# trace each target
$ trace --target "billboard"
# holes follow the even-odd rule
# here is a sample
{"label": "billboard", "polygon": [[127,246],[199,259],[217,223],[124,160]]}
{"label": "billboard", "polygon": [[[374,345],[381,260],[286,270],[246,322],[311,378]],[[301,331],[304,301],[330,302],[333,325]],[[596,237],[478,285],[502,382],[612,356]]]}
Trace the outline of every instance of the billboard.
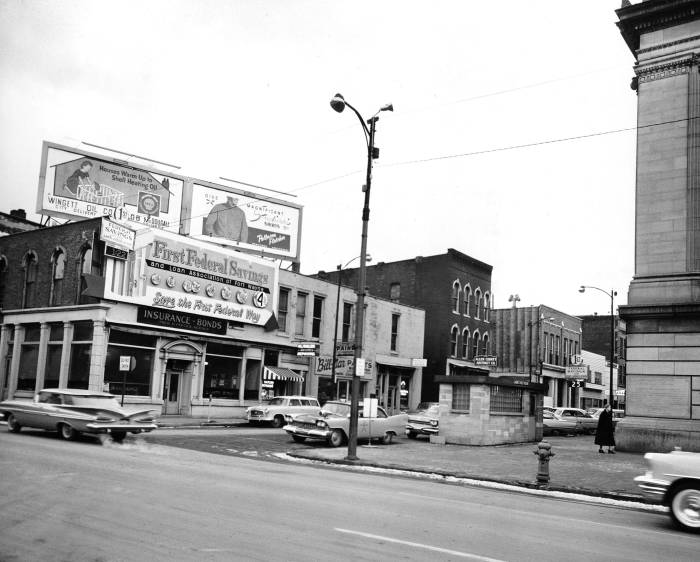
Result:
{"label": "billboard", "polygon": [[[134,259],[129,262],[126,282],[106,282],[104,298],[137,304],[150,309],[159,309],[177,313],[185,313],[220,321],[227,321],[264,326],[272,319],[276,306],[278,275],[278,266],[273,262],[175,234],[150,229],[137,232],[135,242]],[[159,322],[165,317],[157,314]]]}
{"label": "billboard", "polygon": [[239,250],[290,259],[296,259],[299,254],[301,219],[301,207],[279,200],[275,200],[246,192],[238,191],[222,186],[193,180],[190,212],[189,235],[201,239],[208,239],[215,243],[233,247]]}
{"label": "billboard", "polygon": [[179,233],[184,185],[183,179],[153,170],[133,167],[123,161],[52,143],[44,142],[36,213],[71,219],[87,219],[107,216],[119,221]]}

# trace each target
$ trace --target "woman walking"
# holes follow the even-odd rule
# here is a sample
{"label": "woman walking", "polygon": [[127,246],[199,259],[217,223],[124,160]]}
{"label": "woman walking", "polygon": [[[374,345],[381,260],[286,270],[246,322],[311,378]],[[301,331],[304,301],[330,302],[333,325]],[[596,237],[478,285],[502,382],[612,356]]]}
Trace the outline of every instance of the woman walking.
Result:
{"label": "woman walking", "polygon": [[616,453],[613,449],[615,446],[614,434],[613,413],[610,404],[606,404],[604,409],[600,414],[595,437],[595,444],[599,445],[599,453],[604,453],[603,447],[606,446],[608,447],[607,453],[612,454]]}

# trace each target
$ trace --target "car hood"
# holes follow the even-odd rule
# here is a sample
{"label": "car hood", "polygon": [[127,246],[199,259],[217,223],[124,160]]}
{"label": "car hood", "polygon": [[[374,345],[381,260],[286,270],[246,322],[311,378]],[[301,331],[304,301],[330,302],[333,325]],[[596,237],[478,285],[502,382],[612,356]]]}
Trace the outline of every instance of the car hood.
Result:
{"label": "car hood", "polygon": [[74,412],[88,416],[106,415],[115,417],[119,419],[132,420],[152,414],[154,414],[151,417],[155,418],[157,411],[151,408],[137,411],[129,411],[118,408],[101,408],[85,406],[69,405],[60,406],[61,410]]}

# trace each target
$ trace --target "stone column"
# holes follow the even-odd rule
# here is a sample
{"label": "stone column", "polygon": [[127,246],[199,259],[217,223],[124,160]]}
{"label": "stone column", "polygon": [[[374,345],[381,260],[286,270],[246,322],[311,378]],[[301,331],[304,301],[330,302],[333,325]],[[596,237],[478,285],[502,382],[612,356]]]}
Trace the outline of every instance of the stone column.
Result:
{"label": "stone column", "polygon": [[9,337],[12,326],[7,325],[3,325],[0,329],[0,400],[5,400],[4,392],[9,374],[9,366],[7,360],[9,349]]}
{"label": "stone column", "polygon": [[37,392],[44,387],[45,374],[47,350],[50,331],[50,324],[43,322],[40,326],[40,337],[38,355],[38,361],[36,373],[36,380],[35,389]]}
{"label": "stone column", "polygon": [[8,387],[8,399],[13,399],[16,391],[18,379],[19,366],[21,350],[21,343],[24,339],[25,328],[20,324],[15,324],[13,346],[13,353],[10,368]]}
{"label": "stone column", "polygon": [[107,340],[104,320],[93,320],[93,331],[88,388],[95,391],[103,391],[104,377],[105,360],[107,352]]}
{"label": "stone column", "polygon": [[70,322],[64,322],[63,338],[62,345],[62,352],[59,377],[59,388],[66,388],[68,383],[71,352],[71,344],[73,336],[73,324]]}

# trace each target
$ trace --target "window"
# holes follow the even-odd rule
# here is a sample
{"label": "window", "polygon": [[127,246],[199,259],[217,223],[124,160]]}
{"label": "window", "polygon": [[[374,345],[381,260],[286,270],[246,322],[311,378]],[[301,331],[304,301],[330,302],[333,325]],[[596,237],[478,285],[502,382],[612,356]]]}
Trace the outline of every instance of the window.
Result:
{"label": "window", "polygon": [[44,388],[57,388],[59,384],[60,367],[63,347],[62,344],[64,328],[62,323],[55,323],[50,325],[49,332],[49,338],[47,350],[45,366],[44,383]]}
{"label": "window", "polygon": [[0,308],[2,308],[3,304],[5,289],[6,280],[7,264],[7,259],[4,255],[0,255]]}
{"label": "window", "polygon": [[471,299],[472,293],[470,285],[465,285],[463,296],[464,298],[464,313],[466,316],[470,316],[470,309]]}
{"label": "window", "polygon": [[550,334],[549,337],[549,358],[548,362],[551,364],[554,364],[554,334]]}
{"label": "window", "polygon": [[72,388],[87,389],[89,382],[90,364],[92,347],[93,325],[92,321],[82,321],[74,323],[73,341],[71,345],[71,349],[70,364],[68,376],[68,387]]}
{"label": "window", "polygon": [[452,384],[452,410],[468,412],[470,408],[470,384]]}
{"label": "window", "polygon": [[22,308],[32,308],[36,306],[36,284],[38,261],[37,253],[30,251],[25,256],[23,261],[24,275],[23,297],[22,302]]}
{"label": "window", "polygon": [[295,327],[295,335],[304,335],[304,329],[306,310],[307,294],[303,293],[298,293],[297,296],[296,308]]}
{"label": "window", "polygon": [[560,363],[560,349],[561,343],[560,336],[556,336],[555,339],[555,364],[559,365]]}
{"label": "window", "polygon": [[457,355],[458,338],[459,330],[456,325],[451,328],[450,347],[450,355],[455,358]]}
{"label": "window", "polygon": [[489,294],[490,293],[485,293],[484,298],[484,320],[485,322],[489,322],[490,318],[491,298]]}
{"label": "window", "polygon": [[36,391],[36,378],[38,362],[40,334],[40,324],[25,324],[24,340],[20,349],[20,360],[17,386],[17,390]]}
{"label": "window", "polygon": [[471,357],[473,358],[479,355],[480,335],[478,331],[475,331],[473,336],[472,345],[472,353]]}
{"label": "window", "polygon": [[470,333],[468,328],[465,328],[462,333],[462,356],[465,360],[469,355],[469,347]]}
{"label": "window", "polygon": [[[113,329],[110,330],[105,367],[104,382],[112,393],[129,395],[146,396],[151,395],[151,382],[156,343],[155,337]],[[119,365],[121,356],[129,356],[135,359],[133,371],[120,371]],[[86,336],[77,334],[80,338]]]}
{"label": "window", "polygon": [[396,302],[400,300],[401,285],[397,282],[395,282],[390,284],[390,299],[392,302]]}
{"label": "window", "polygon": [[477,289],[474,294],[475,313],[475,317],[476,319],[480,319],[480,310],[482,302],[481,300],[482,298],[480,289]]}
{"label": "window", "polygon": [[314,296],[313,305],[312,330],[312,338],[320,338],[321,334],[321,328],[323,311],[324,297],[318,296]]}
{"label": "window", "polygon": [[490,342],[488,334],[484,334],[482,338],[482,346],[483,354],[485,355],[489,355],[490,351],[490,347],[489,346]]}
{"label": "window", "polygon": [[397,350],[397,345],[399,325],[399,321],[400,315],[398,314],[392,314],[391,327],[391,333],[390,350],[396,352]]}
{"label": "window", "polygon": [[342,334],[342,342],[348,342],[350,338],[351,320],[352,322],[353,305],[349,303],[344,303],[343,308]]}
{"label": "window", "polygon": [[63,282],[65,270],[65,266],[66,254],[61,248],[57,248],[54,252],[51,259],[52,265],[52,273],[51,277],[52,281],[49,299],[49,306],[55,306],[62,303],[63,295]]}
{"label": "window", "polygon": [[77,302],[83,304],[87,302],[87,297],[83,296],[83,292],[88,288],[86,277],[93,273],[92,265],[93,257],[93,251],[91,246],[87,245],[81,250],[79,261],[79,267],[80,279],[78,286]]}
{"label": "window", "polygon": [[459,313],[460,286],[459,280],[455,280],[453,284],[452,289],[452,308],[454,313]]}
{"label": "window", "polygon": [[522,389],[494,385],[490,387],[490,412],[509,413],[520,413],[523,411],[522,400]]}
{"label": "window", "polygon": [[241,360],[241,349],[228,345],[229,349],[218,349],[209,343],[207,350],[202,397],[207,397],[239,400]]}
{"label": "window", "polygon": [[289,305],[289,299],[290,291],[286,288],[280,287],[279,292],[278,317],[277,319],[278,323],[278,329],[283,332],[287,332],[287,320]]}

